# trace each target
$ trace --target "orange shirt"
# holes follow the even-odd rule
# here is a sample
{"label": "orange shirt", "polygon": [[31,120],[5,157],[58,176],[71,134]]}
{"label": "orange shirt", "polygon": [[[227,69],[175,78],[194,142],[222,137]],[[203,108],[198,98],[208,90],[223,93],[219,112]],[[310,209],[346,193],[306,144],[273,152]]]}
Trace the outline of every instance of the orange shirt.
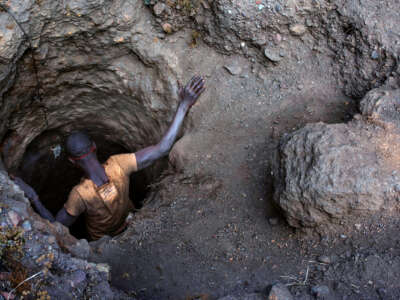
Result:
{"label": "orange shirt", "polygon": [[135,154],[132,153],[128,154],[122,154],[111,156],[103,166],[110,182],[98,187],[89,179],[84,178],[78,185],[74,187],[70,193],[68,201],[63,206],[70,215],[75,216],[85,213],[87,230],[92,239],[96,240],[105,235],[113,236],[121,232],[124,228],[125,224],[125,220],[130,210],[133,209],[133,204],[129,197],[129,176],[132,172],[137,171],[137,166]]}

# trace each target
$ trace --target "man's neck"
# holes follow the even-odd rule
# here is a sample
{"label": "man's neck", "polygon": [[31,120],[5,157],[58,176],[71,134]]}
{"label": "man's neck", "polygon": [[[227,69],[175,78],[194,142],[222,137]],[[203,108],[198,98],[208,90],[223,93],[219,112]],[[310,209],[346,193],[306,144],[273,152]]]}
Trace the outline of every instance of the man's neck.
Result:
{"label": "man's neck", "polygon": [[109,182],[109,180],[105,171],[104,167],[96,160],[94,160],[87,164],[85,169],[88,177],[97,187],[101,186]]}

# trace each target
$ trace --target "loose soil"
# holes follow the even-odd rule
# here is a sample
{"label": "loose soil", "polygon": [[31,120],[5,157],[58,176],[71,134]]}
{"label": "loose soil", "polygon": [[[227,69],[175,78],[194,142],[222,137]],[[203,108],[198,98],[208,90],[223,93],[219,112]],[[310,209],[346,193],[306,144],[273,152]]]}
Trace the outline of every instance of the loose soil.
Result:
{"label": "loose soil", "polygon": [[[189,146],[184,148],[184,156],[188,158],[183,174],[168,174],[156,185],[144,208],[134,216],[131,226],[121,236],[93,244],[95,252],[91,260],[108,262],[112,269],[112,284],[142,299],[191,299],[202,294],[214,299],[228,294],[237,295],[265,290],[268,285],[278,281],[288,284],[296,299],[313,299],[311,288],[316,285],[327,285],[332,293],[326,299],[398,299],[399,291],[396,277],[390,275],[397,271],[391,266],[393,260],[397,263],[398,223],[395,217],[376,218],[369,220],[359,220],[360,224],[342,224],[325,235],[296,231],[287,226],[272,202],[272,180],[271,167],[280,135],[297,129],[307,123],[321,121],[329,123],[346,122],[357,112],[358,101],[345,96],[331,75],[330,61],[316,59],[300,40],[294,47],[299,50],[296,57],[286,57],[290,62],[267,69],[258,66],[240,57],[219,55],[211,51],[207,59],[199,53],[207,52],[207,46],[201,44],[193,49],[185,47],[190,34],[181,33],[170,42],[175,44],[180,57],[188,57],[186,64],[188,73],[205,74],[208,88],[192,112],[192,123],[187,125],[184,138],[190,138]],[[237,60],[242,68],[241,74],[233,76],[223,67]],[[317,262],[320,255],[330,256],[331,264]],[[389,275],[375,276],[380,273]]]}

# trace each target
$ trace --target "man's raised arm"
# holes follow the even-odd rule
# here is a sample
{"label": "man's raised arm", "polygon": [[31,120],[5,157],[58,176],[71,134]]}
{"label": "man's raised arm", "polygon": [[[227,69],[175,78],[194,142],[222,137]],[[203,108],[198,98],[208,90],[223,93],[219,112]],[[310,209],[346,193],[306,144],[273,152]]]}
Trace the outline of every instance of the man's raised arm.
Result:
{"label": "man's raised arm", "polygon": [[179,105],[173,121],[168,130],[159,143],[155,145],[147,147],[135,153],[137,164],[137,169],[139,170],[150,166],[153,162],[169,153],[177,137],[185,116],[191,107],[197,100],[201,94],[205,89],[205,84],[204,79],[200,76],[194,76],[184,88],[180,88],[179,95],[181,101]]}

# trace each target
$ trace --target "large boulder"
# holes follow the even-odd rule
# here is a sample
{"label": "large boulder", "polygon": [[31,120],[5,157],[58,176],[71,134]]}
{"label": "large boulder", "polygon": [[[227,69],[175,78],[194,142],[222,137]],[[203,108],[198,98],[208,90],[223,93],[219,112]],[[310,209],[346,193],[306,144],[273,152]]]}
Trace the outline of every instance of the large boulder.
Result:
{"label": "large boulder", "polygon": [[295,227],[311,227],[334,222],[339,219],[348,218],[352,216],[370,214],[379,210],[392,210],[397,202],[400,189],[399,181],[400,177],[398,165],[400,150],[400,138],[399,131],[400,121],[398,109],[400,108],[400,90],[372,90],[362,101],[360,107],[362,115],[357,115],[349,124],[326,124],[322,123],[310,124],[299,130],[282,138],[279,150],[279,165],[276,174],[274,199],[284,212],[289,224]]}

